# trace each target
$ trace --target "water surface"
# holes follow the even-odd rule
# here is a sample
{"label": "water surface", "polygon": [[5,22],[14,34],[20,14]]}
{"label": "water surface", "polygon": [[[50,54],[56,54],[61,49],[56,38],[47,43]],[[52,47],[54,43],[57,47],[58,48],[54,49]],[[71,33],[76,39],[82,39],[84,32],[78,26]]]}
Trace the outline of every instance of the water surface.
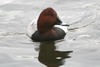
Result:
{"label": "water surface", "polygon": [[[100,30],[100,6],[100,0],[52,0],[54,1],[48,0],[11,0],[7,1],[5,0],[1,0],[0,3],[0,67],[47,67],[45,66],[52,67],[50,66],[55,67],[100,67]],[[37,20],[37,18],[42,10],[48,7],[53,7],[57,12],[62,21],[70,25],[68,28],[69,30],[66,36],[63,40],[61,40],[54,42],[44,43],[32,42],[30,38],[26,35],[26,29],[29,23],[33,20]]]}

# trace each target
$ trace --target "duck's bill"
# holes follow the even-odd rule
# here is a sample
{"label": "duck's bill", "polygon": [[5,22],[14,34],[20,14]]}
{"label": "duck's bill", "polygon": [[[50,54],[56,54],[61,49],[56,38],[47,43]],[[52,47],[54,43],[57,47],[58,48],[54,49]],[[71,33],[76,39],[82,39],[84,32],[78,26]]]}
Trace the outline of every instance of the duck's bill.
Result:
{"label": "duck's bill", "polygon": [[67,24],[62,22],[58,16],[57,17],[56,25],[68,26],[70,25]]}
{"label": "duck's bill", "polygon": [[63,22],[64,23],[62,23],[59,25],[66,26],[70,26],[70,25]]}
{"label": "duck's bill", "polygon": [[61,25],[62,23],[62,22],[58,16],[57,16],[56,20],[57,18],[56,23],[56,25]]}

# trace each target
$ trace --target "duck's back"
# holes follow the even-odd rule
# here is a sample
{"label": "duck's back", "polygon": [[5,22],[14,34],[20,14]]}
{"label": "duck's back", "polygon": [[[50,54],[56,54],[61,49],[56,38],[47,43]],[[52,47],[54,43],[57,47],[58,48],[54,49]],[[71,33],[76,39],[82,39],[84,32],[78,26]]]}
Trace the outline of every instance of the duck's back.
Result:
{"label": "duck's back", "polygon": [[30,38],[33,34],[33,32],[34,34],[37,29],[37,22],[38,21],[34,20],[28,25],[27,30],[27,34]]}

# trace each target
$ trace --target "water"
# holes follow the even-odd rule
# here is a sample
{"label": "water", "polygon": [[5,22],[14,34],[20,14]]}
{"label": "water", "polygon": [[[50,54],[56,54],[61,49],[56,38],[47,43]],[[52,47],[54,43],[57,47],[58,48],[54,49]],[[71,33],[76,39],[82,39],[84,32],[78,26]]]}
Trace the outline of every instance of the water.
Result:
{"label": "water", "polygon": [[[100,34],[100,21],[100,5],[99,0],[52,0],[54,1],[48,0],[10,0],[8,1],[4,0],[0,0],[0,67],[44,67],[48,66],[49,67],[100,67],[100,36],[99,38]],[[42,10],[48,7],[53,7],[57,12],[62,21],[68,24],[70,24],[69,30],[66,36],[63,40],[61,40],[54,42],[44,43],[32,42],[28,36],[26,34],[26,29],[28,25],[32,20],[36,20]]]}

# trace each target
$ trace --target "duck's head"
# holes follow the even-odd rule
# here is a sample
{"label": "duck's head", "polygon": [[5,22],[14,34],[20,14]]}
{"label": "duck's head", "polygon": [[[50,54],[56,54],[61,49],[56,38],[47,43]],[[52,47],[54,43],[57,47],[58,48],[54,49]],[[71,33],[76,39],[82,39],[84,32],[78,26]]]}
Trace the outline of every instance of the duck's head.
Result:
{"label": "duck's head", "polygon": [[47,8],[43,10],[40,15],[38,19],[37,24],[38,31],[42,34],[46,33],[49,32],[47,33],[54,32],[53,30],[53,26],[56,25],[60,25],[62,23],[58,16],[56,12],[53,8]]}

